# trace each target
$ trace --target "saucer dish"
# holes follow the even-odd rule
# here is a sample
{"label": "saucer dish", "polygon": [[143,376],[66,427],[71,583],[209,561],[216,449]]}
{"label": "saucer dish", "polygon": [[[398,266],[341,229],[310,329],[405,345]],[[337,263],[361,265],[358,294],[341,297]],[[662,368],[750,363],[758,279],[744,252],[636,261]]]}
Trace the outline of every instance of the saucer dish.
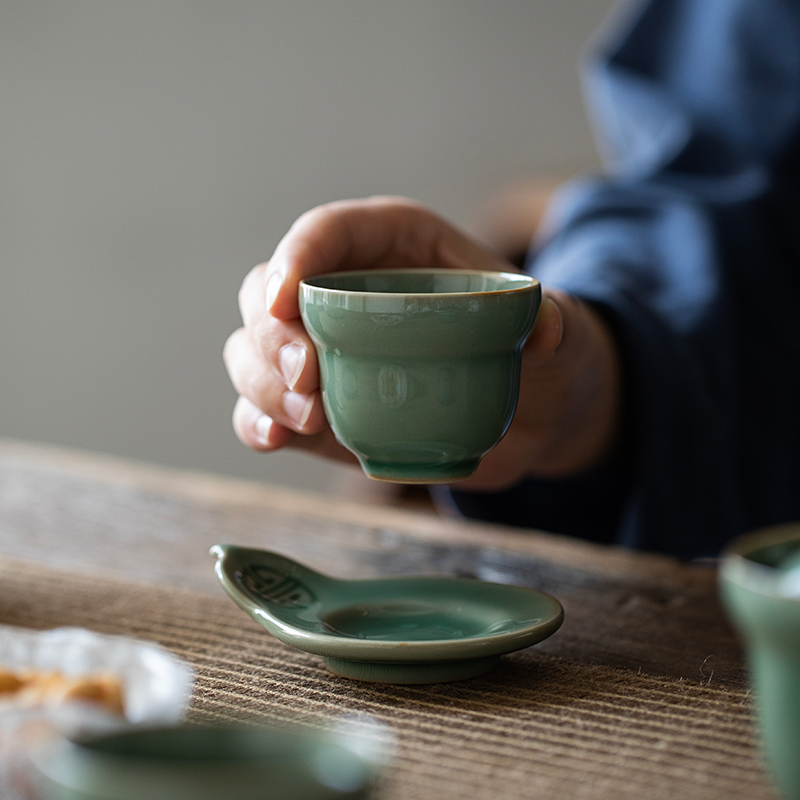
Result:
{"label": "saucer dish", "polygon": [[149,728],[133,727],[113,734],[75,738],[55,737],[30,748],[29,758],[37,793],[44,800],[107,800],[261,800],[268,797],[283,800],[366,800],[382,766],[381,753],[371,741],[342,730],[323,731],[285,725],[210,727],[195,724]]}
{"label": "saucer dish", "polygon": [[550,636],[563,624],[563,607],[553,596],[525,587],[449,577],[406,577],[357,580],[341,580],[324,575],[277,553],[228,545],[215,545],[210,552],[216,559],[216,574],[230,598],[278,639],[301,650],[321,656],[328,669],[341,676],[362,681],[403,684],[439,683],[475,677],[491,670],[504,654],[525,648]]}

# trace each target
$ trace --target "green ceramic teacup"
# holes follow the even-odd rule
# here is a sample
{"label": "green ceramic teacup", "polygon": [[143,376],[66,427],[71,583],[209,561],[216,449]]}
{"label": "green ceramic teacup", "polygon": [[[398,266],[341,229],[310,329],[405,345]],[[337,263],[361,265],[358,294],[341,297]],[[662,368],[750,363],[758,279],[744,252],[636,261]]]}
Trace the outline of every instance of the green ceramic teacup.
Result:
{"label": "green ceramic teacup", "polygon": [[736,541],[723,554],[720,573],[722,598],[745,643],[752,685],[754,689],[764,754],[778,786],[787,800],[800,800],[800,759],[797,752],[800,739],[800,523],[758,531]]}
{"label": "green ceramic teacup", "polygon": [[404,269],[332,273],[301,281],[300,295],[301,316],[318,352],[324,410],[338,441],[356,455],[368,477],[398,482],[450,482],[470,476],[484,455],[501,440],[511,421],[517,404],[522,347],[530,331],[542,297],[538,281],[523,274],[443,269]]}

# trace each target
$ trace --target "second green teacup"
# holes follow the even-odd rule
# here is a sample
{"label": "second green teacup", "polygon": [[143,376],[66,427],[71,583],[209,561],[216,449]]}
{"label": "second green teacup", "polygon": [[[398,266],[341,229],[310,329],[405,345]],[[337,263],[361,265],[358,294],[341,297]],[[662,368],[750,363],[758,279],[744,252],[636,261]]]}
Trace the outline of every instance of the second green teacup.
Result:
{"label": "second green teacup", "polygon": [[502,439],[513,417],[518,397],[522,347],[531,329],[541,300],[540,284],[524,274],[442,269],[343,271],[301,281],[300,305],[303,322],[317,349],[324,409],[338,441],[357,456],[366,474],[372,478],[407,483],[451,482],[470,476],[483,456]]}
{"label": "second green teacup", "polygon": [[774,777],[786,800],[800,800],[800,760],[797,753],[800,740],[800,523],[763,530],[738,539],[727,548],[721,561],[720,580],[723,600],[745,643],[751,679],[753,686],[764,754]]}

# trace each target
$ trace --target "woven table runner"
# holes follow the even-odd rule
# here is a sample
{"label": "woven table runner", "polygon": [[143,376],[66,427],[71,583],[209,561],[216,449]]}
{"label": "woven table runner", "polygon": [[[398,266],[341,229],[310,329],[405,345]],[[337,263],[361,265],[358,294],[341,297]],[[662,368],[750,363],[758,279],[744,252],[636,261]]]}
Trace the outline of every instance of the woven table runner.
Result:
{"label": "woven table runner", "polygon": [[325,727],[342,714],[363,713],[384,724],[377,734],[391,730],[395,751],[377,794],[391,800],[446,800],[450,798],[554,798],[702,800],[744,798],[759,800],[773,797],[764,776],[756,746],[748,692],[704,681],[677,680],[562,658],[533,648],[504,657],[499,668],[484,677],[452,684],[404,687],[357,683],[331,675],[318,659],[276,641],[227,599],[182,589],[155,588],[16,560],[0,559],[0,623],[40,629],[78,625],[103,633],[121,634],[157,642],[190,663],[197,677],[189,715],[194,722],[290,720],[308,726]]}
{"label": "woven table runner", "polygon": [[719,604],[714,569],[691,567],[670,559],[516,529],[392,512],[388,509],[342,504],[333,500],[242,482],[71,453],[8,445],[0,440],[0,552],[25,560],[158,586],[175,586],[219,597],[208,548],[220,542],[270,549],[338,578],[439,574],[523,585],[551,593],[565,605],[566,622],[557,635],[537,645],[537,651],[564,659],[742,690],[746,684],[740,645]]}

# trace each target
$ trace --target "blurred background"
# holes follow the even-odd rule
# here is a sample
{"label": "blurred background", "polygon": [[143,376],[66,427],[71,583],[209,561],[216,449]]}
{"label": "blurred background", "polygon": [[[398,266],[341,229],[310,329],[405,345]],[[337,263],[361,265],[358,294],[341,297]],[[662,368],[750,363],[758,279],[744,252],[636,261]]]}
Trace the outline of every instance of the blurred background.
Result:
{"label": "blurred background", "polygon": [[134,3],[77,0],[4,0],[0,6],[0,436],[74,447],[324,491],[335,491],[347,477],[342,469],[298,453],[252,454],[237,441],[229,421],[235,398],[220,357],[225,338],[239,323],[236,295],[245,272],[268,257],[293,220],[305,210],[328,200],[387,192],[415,197],[458,224],[475,227],[484,203],[508,183],[558,179],[595,166],[597,158],[582,103],[578,67],[585,45],[612,6],[611,0],[221,0],[138,0]]}

